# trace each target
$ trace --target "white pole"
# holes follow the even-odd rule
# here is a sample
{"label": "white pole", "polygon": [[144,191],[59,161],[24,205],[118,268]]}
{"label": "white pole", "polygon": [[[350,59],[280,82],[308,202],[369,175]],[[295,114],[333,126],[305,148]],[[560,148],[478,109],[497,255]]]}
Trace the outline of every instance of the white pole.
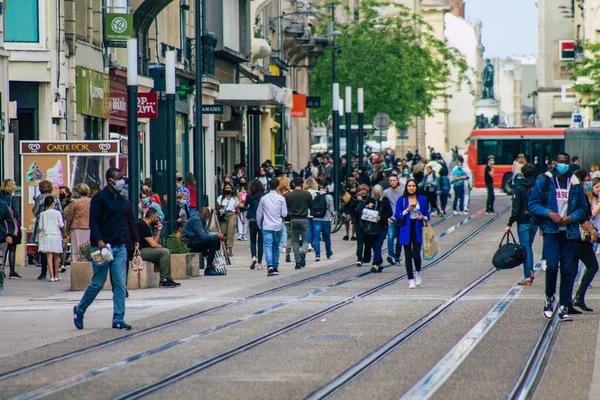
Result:
{"label": "white pole", "polygon": [[364,97],[363,88],[358,88],[357,94],[358,106],[358,113],[364,113]]}
{"label": "white pole", "polygon": [[338,83],[334,83],[333,86],[333,107],[332,107],[334,111],[340,110],[339,97],[339,85]]}
{"label": "white pole", "polygon": [[349,114],[351,112],[352,100],[351,102],[352,91],[351,87],[346,87],[345,90],[345,112]]}
{"label": "white pole", "polygon": [[133,38],[127,40],[127,58],[128,62],[127,67],[127,86],[138,86],[138,74],[137,76],[138,68],[138,44],[137,39]]}
{"label": "white pole", "polygon": [[176,86],[175,81],[176,81],[175,64],[175,51],[167,51],[166,54],[165,78],[166,86],[166,94],[175,94],[176,90]]}

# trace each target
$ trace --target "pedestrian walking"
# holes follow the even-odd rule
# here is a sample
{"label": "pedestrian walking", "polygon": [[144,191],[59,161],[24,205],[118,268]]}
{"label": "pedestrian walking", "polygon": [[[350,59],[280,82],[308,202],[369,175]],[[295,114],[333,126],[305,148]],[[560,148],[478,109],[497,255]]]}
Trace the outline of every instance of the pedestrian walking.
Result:
{"label": "pedestrian walking", "polygon": [[532,215],[529,209],[528,202],[535,183],[535,177],[536,173],[535,168],[532,164],[526,164],[521,167],[520,174],[522,174],[523,178],[520,184],[514,188],[512,199],[512,211],[505,231],[508,232],[511,228],[513,223],[517,222],[517,228],[519,243],[526,248],[526,257],[523,264],[524,272],[524,276],[517,284],[524,286],[531,286],[535,278],[533,268],[534,263],[533,244],[538,228],[532,221]]}
{"label": "pedestrian walking", "polygon": [[[571,306],[568,311],[570,315],[582,313],[573,307],[575,306],[580,308],[584,311],[590,312],[594,311],[585,304],[585,296],[588,289],[599,268],[597,259],[595,253],[598,236],[597,228],[593,221],[589,221],[593,216],[594,209],[592,200],[595,196],[596,200],[598,194],[594,195],[594,187],[597,186],[596,193],[600,187],[600,180],[597,179],[591,180],[585,169],[577,169],[574,174],[583,184],[588,202],[588,206],[586,220],[581,226],[589,233],[589,240],[581,240],[581,235],[577,242],[574,253],[575,256],[574,265],[575,270],[574,277],[578,276],[577,272],[579,262],[583,263],[584,269],[583,274],[579,282],[579,286],[574,298]],[[598,215],[598,211],[596,211],[596,216]]]}
{"label": "pedestrian walking", "polygon": [[444,218],[446,217],[446,210],[448,199],[450,195],[451,183],[448,177],[448,169],[443,167],[440,173],[440,177],[438,181],[438,186],[437,191],[439,196],[440,202],[440,216]]}
{"label": "pedestrian walking", "polygon": [[91,202],[91,198],[89,197],[90,189],[87,185],[82,183],[75,186],[75,192],[79,198],[73,200],[71,204],[65,212],[65,218],[66,232],[71,238],[71,252],[73,261],[89,261],[83,256],[81,256],[83,246],[90,243],[90,230],[89,221]]}
{"label": "pedestrian walking", "polygon": [[462,214],[467,214],[464,210],[465,203],[464,202],[464,198],[465,182],[468,178],[463,169],[463,162],[459,159],[456,164],[452,172],[452,182],[454,191],[453,210],[453,215]]}
{"label": "pedestrian walking", "polygon": [[[11,232],[14,232],[16,228],[13,218],[8,205],[4,201],[0,201],[0,254],[3,254],[5,251],[5,246],[10,246],[13,242],[13,236]],[[2,295],[4,291],[4,281],[5,275],[4,270],[5,260],[0,268],[0,295]]]}
{"label": "pedestrian walking", "polygon": [[581,182],[569,169],[570,158],[567,153],[559,153],[556,158],[556,166],[537,179],[529,199],[529,210],[539,222],[540,229],[543,233],[543,254],[547,264],[546,275],[546,299],[543,310],[544,317],[548,319],[552,318],[554,313],[555,296],[558,273],[560,264],[561,277],[559,303],[559,320],[564,321],[573,320],[567,311],[571,305],[571,298],[573,286],[573,264],[576,241],[580,236],[579,225],[585,221],[588,206]]}
{"label": "pedestrian walking", "polygon": [[[316,194],[318,191],[318,185],[315,177],[311,177],[305,181],[302,186],[302,190],[307,191],[311,196],[313,200],[316,196]],[[312,234],[313,228],[313,218],[310,212],[310,208],[309,206],[308,221],[308,232],[307,236],[308,240],[308,246],[307,251],[310,252],[313,250],[312,242],[313,240]],[[296,191],[299,187],[299,180],[295,180],[296,187]],[[294,231],[292,228],[292,235]]]}
{"label": "pedestrian walking", "polygon": [[45,280],[46,278],[48,266],[47,257],[41,254],[39,250],[39,215],[46,210],[45,203],[46,197],[53,197],[53,205],[56,210],[62,213],[62,209],[60,201],[53,193],[53,184],[48,180],[39,181],[38,188],[40,193],[34,200],[33,214],[36,219],[32,236],[31,241],[38,244],[38,252],[41,268],[41,272],[37,279],[40,280]]}
{"label": "pedestrian walking", "polygon": [[325,250],[327,259],[331,258],[333,254],[331,246],[331,217],[335,211],[333,197],[327,192],[328,182],[325,180],[319,182],[319,191],[312,202],[313,206],[310,210],[310,212],[313,217],[313,245],[315,252],[315,261],[320,261],[321,251],[320,247],[321,237],[325,243]]}
{"label": "pedestrian walking", "polygon": [[[345,216],[345,227],[346,233],[342,240],[347,241],[351,239],[356,241],[356,220],[352,218],[354,209],[355,209],[357,204],[356,200],[356,196],[358,192],[358,186],[359,186],[354,177],[349,177],[346,181],[343,187],[343,194],[341,199],[343,204],[342,209]],[[350,238],[350,226],[352,226],[352,235]]]}
{"label": "pedestrian walking", "polygon": [[238,207],[240,203],[238,198],[234,192],[231,183],[225,183],[223,187],[222,194],[217,198],[216,207],[217,215],[221,232],[228,238],[227,243],[227,250],[229,258],[233,256],[233,247],[235,240],[236,228],[236,224],[240,211]]}
{"label": "pedestrian walking", "polygon": [[250,265],[250,269],[255,269],[253,268],[261,269],[261,265],[263,260],[263,239],[262,232],[257,223],[256,216],[259,203],[265,191],[264,187],[258,179],[255,179],[250,182],[249,193],[246,201],[247,209],[247,213],[246,217],[248,221],[250,238],[250,248],[252,260]]}
{"label": "pedestrian walking", "polygon": [[[405,264],[409,285],[409,289],[413,289],[422,284],[421,267],[421,259],[422,233],[424,222],[430,219],[427,197],[418,194],[418,186],[416,180],[412,179],[407,182],[404,194],[398,201],[396,208],[396,218],[400,223],[400,239],[405,251]],[[413,263],[414,267],[416,272],[413,271]]]}
{"label": "pedestrian walking", "polygon": [[[113,314],[112,329],[130,330],[131,326],[124,321],[125,313],[126,282],[127,270],[127,252],[123,230],[126,213],[126,205],[124,197],[120,194],[126,184],[120,169],[110,167],[105,174],[107,185],[92,198],[90,209],[90,241],[91,245],[93,274],[91,283],[86,290],[79,304],[74,307],[74,325],[79,329],[84,329],[83,319],[86,311],[103,287],[110,269],[113,285]],[[134,243],[134,248],[139,249],[139,243]]]}
{"label": "pedestrian walking", "polygon": [[[371,251],[366,248],[364,240],[364,232],[359,223],[359,229],[356,230],[356,246],[357,266],[369,264]],[[366,184],[361,184],[358,189],[358,193],[356,199],[356,205],[353,211],[353,218],[357,221],[361,221],[362,210],[366,207],[369,196],[369,186]]]}
{"label": "pedestrian walking", "polygon": [[[16,186],[15,180],[10,179],[5,179],[0,187],[0,201],[6,203],[14,225],[13,229],[9,229],[6,223],[3,224],[7,227],[8,236],[11,238],[11,243],[5,242],[6,249],[3,252],[1,244],[0,247],[0,256],[3,256],[3,263],[4,267],[8,263],[10,270],[9,279],[21,279],[21,276],[15,271],[16,257],[16,251],[17,247],[22,241],[22,237],[20,213],[18,202],[16,197],[13,196]],[[0,226],[4,223],[0,221]]]}
{"label": "pedestrian walking", "polygon": [[493,181],[494,173],[494,165],[495,157],[490,155],[486,166],[484,170],[484,179],[486,187],[487,193],[486,210],[486,214],[495,214],[494,207],[495,196],[494,191],[494,179]]}
{"label": "pedestrian walking", "polygon": [[371,195],[366,204],[361,215],[361,227],[364,231],[364,243],[367,253],[365,257],[365,262],[369,262],[371,257],[371,251],[373,254],[373,266],[370,271],[376,273],[383,271],[382,245],[387,234],[388,220],[392,216],[392,212],[390,202],[383,194],[383,188],[379,185],[375,185],[372,190]]}
{"label": "pedestrian walking", "polygon": [[403,193],[400,189],[398,177],[395,175],[391,175],[388,180],[390,187],[384,190],[384,196],[389,200],[392,212],[392,216],[390,218],[387,234],[387,239],[388,255],[387,260],[390,265],[394,265],[400,261],[401,257],[401,250],[402,248],[399,239],[399,232],[395,217],[396,203]]}
{"label": "pedestrian walking", "polygon": [[[286,202],[287,214],[290,218],[290,222],[293,238],[293,249],[295,261],[295,268],[298,269],[305,267],[306,263],[306,254],[313,234],[309,235],[309,229],[313,229],[313,221],[311,218],[309,224],[309,210],[313,208],[313,196],[309,191],[298,189],[302,184],[302,179],[298,177],[294,181],[295,190],[286,193],[284,197]],[[308,180],[311,180],[310,188],[316,183],[313,178]]]}
{"label": "pedestrian walking", "polygon": [[426,166],[426,172],[424,189],[425,197],[427,200],[432,217],[438,215],[439,211],[437,204],[438,180],[439,180],[438,176],[435,170],[430,166]]}
{"label": "pedestrian walking", "polygon": [[269,181],[269,193],[261,198],[257,211],[257,223],[263,234],[263,241],[267,266],[267,276],[279,275],[278,267],[279,265],[279,244],[281,237],[281,231],[283,228],[283,220],[288,214],[285,198],[277,193],[277,189],[279,185],[278,179],[274,178]]}
{"label": "pedestrian walking", "polygon": [[[294,236],[291,233],[291,227],[289,221],[289,213],[284,222],[284,228],[282,232],[280,245],[282,249],[285,249],[286,255],[286,262],[290,262],[290,252],[293,246],[291,238]],[[283,178],[278,178],[279,182],[278,193],[284,197],[290,190],[292,184],[291,179],[286,177],[281,177]],[[288,239],[288,235],[292,235],[289,240]]]}
{"label": "pedestrian walking", "polygon": [[248,185],[246,176],[243,175],[238,177],[238,198],[240,203],[238,207],[240,212],[238,218],[237,222],[238,236],[238,240],[244,241],[248,240],[246,235],[248,227],[247,214],[247,199],[248,191],[247,193]]}

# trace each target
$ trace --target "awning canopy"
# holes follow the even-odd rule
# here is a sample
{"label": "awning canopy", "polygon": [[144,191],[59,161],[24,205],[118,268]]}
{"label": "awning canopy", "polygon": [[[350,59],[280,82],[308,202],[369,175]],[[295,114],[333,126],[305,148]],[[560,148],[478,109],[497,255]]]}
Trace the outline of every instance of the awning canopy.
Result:
{"label": "awning canopy", "polygon": [[254,106],[265,106],[292,107],[292,95],[291,91],[276,86],[271,84],[221,84],[219,87],[219,94],[215,102],[233,106],[241,107]]}

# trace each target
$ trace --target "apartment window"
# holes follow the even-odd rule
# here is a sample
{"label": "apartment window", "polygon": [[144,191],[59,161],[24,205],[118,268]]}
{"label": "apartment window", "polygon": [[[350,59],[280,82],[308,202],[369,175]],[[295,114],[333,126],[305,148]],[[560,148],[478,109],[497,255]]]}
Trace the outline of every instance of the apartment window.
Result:
{"label": "apartment window", "polygon": [[5,41],[10,42],[39,43],[39,17],[38,0],[19,0],[9,2],[6,9],[5,22]]}
{"label": "apartment window", "polygon": [[240,50],[240,36],[239,21],[239,0],[223,0],[223,45],[234,51],[239,52]]}

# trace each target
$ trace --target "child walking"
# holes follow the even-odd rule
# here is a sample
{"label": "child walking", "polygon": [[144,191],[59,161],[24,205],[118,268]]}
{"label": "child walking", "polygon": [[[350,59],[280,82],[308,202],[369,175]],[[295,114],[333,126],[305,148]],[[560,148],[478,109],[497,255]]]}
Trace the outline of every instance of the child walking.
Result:
{"label": "child walking", "polygon": [[40,232],[40,252],[45,253],[47,258],[48,267],[50,274],[50,282],[57,282],[61,280],[59,275],[60,257],[63,252],[64,222],[62,214],[58,211],[54,209],[54,204],[55,200],[54,196],[47,196],[44,203],[46,210],[40,214],[40,220],[39,224]]}

